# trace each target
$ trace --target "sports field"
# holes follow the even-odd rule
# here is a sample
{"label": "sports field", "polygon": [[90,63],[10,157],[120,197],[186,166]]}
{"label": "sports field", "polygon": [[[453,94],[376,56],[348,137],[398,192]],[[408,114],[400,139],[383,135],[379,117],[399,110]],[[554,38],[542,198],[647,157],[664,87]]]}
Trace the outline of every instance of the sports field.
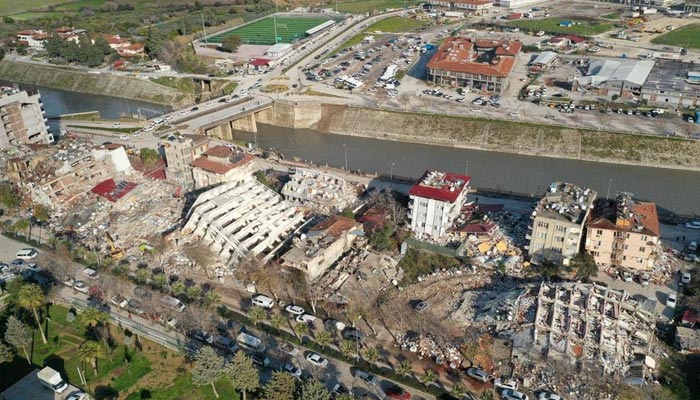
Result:
{"label": "sports field", "polygon": [[221,43],[226,36],[238,35],[241,39],[241,44],[248,44],[272,45],[278,42],[285,43],[291,43],[296,40],[306,37],[305,31],[310,29],[330,20],[329,18],[308,18],[276,17],[277,31],[277,41],[275,41],[274,17],[268,17],[247,25],[212,36],[208,37],[208,41],[214,43]]}
{"label": "sports field", "polygon": [[691,24],[679,28],[659,36],[651,40],[652,43],[657,44],[669,45],[679,47],[693,48],[697,49],[700,48],[700,24]]}

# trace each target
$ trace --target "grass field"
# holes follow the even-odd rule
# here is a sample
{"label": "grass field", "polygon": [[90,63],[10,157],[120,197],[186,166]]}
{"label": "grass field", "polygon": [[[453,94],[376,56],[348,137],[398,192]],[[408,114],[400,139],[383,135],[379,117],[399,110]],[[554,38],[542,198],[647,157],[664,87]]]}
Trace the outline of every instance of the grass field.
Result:
{"label": "grass field", "polygon": [[697,49],[700,48],[700,24],[690,24],[676,29],[672,31],[659,36],[651,40],[652,43],[657,44],[667,45],[680,47],[693,48]]}
{"label": "grass field", "polygon": [[409,32],[417,30],[428,25],[430,21],[399,17],[390,17],[371,24],[366,31],[370,32],[374,31],[378,31],[390,33],[403,32]]}
{"label": "grass field", "polygon": [[0,3],[0,15],[4,16],[10,14],[24,12],[33,9],[58,4],[66,1],[64,0],[25,0],[21,1],[9,0],[2,0]]}
{"label": "grass field", "polygon": [[377,10],[382,11],[389,8],[389,9],[402,8],[405,6],[409,7],[424,3],[421,1],[410,0],[406,1],[400,0],[356,0],[354,1],[346,1],[338,2],[338,12],[357,13],[366,13]]}
{"label": "grass field", "polygon": [[[219,34],[209,37],[208,41],[214,43],[221,43],[227,36],[238,35],[241,39],[241,43],[246,44],[251,44],[272,45],[276,43],[274,33],[275,18],[268,17],[256,22]],[[285,43],[291,43],[306,36],[305,31],[317,26],[329,20],[328,18],[296,18],[283,17],[276,18],[278,42]]]}
{"label": "grass field", "polygon": [[573,34],[583,36],[587,36],[599,34],[611,30],[615,25],[610,22],[593,22],[572,20],[576,24],[566,28],[558,25],[564,19],[560,18],[546,18],[544,19],[524,19],[508,22],[509,26],[532,31],[537,31],[541,30],[550,33]]}

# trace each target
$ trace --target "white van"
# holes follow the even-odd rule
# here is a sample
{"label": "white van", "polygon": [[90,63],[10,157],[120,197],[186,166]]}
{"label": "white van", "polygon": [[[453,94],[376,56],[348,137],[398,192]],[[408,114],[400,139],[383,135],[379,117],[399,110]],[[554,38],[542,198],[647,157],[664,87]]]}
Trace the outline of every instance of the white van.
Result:
{"label": "white van", "polygon": [[274,301],[272,298],[262,295],[257,295],[252,297],[252,303],[253,305],[265,308],[270,309],[274,306]]}
{"label": "white van", "polygon": [[19,250],[16,254],[16,258],[23,260],[28,260],[36,258],[39,254],[37,250],[33,248],[26,248]]}
{"label": "white van", "polygon": [[178,312],[182,312],[185,310],[186,306],[179,299],[169,296],[164,296],[162,299],[162,303],[172,309]]}
{"label": "white van", "polygon": [[153,121],[153,124],[157,126],[163,124],[164,122],[164,120],[162,118],[158,118]]}

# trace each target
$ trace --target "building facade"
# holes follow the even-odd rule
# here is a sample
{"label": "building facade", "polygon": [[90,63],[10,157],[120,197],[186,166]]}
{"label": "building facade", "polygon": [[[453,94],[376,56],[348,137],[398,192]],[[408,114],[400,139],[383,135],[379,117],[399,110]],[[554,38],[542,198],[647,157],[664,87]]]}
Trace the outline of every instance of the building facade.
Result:
{"label": "building facade", "polygon": [[44,108],[39,92],[16,91],[0,96],[0,145],[0,149],[5,148],[11,145],[26,144],[47,144],[53,142],[53,137],[48,131],[47,121]]}
{"label": "building facade", "polygon": [[454,221],[459,215],[467,201],[467,197],[471,176],[435,171],[427,171],[423,176],[420,181],[413,185],[409,191],[409,214],[412,230],[417,238],[437,239],[447,234]]}
{"label": "building facade", "polygon": [[590,189],[583,189],[570,183],[556,182],[551,184],[546,194],[538,203],[532,216],[531,233],[526,236],[530,241],[527,248],[530,261],[534,264],[539,265],[547,261],[559,264],[568,265],[572,258],[579,253],[584,231],[584,227],[596,198],[596,192]]}
{"label": "building facade", "polygon": [[231,148],[226,146],[215,146],[202,153],[201,156],[192,161],[192,176],[195,189],[201,189],[236,180],[242,180],[251,175],[254,171],[254,156],[239,151],[235,151]]}
{"label": "building facade", "polygon": [[700,66],[690,63],[674,60],[668,60],[658,59],[641,89],[641,95],[643,100],[650,104],[669,107],[695,107],[700,106]]}
{"label": "building facade", "polygon": [[427,65],[428,79],[436,84],[454,87],[465,87],[476,90],[498,94],[502,93],[508,86],[508,77],[515,63],[517,55],[522,47],[522,42],[516,41],[465,38],[461,37],[447,37]]}
{"label": "building facade", "polygon": [[477,14],[487,13],[493,5],[493,0],[430,0],[428,3],[433,6],[442,7],[455,11],[462,11]]}
{"label": "building facade", "polygon": [[634,271],[651,271],[658,256],[658,249],[660,233],[657,211],[655,203],[635,202],[630,193],[619,193],[614,203],[606,201],[594,212],[588,225],[585,246],[586,251],[593,256],[597,264],[618,267]]}
{"label": "building facade", "polygon": [[191,163],[202,154],[209,149],[209,138],[203,135],[197,135],[185,134],[178,137],[174,137],[160,144],[164,150],[167,166],[165,178],[176,183],[187,189],[194,189],[194,183]]}

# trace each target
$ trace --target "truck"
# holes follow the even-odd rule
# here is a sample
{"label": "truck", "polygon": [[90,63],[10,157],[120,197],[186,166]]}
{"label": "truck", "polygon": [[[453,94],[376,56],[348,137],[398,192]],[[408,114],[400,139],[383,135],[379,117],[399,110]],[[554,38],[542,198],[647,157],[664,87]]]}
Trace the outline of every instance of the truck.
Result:
{"label": "truck", "polygon": [[255,352],[263,352],[266,348],[260,339],[256,337],[246,333],[240,333],[237,338],[237,342],[243,349]]}
{"label": "truck", "polygon": [[37,373],[37,377],[42,384],[56,393],[63,393],[69,386],[61,377],[60,373],[49,367],[45,367]]}

